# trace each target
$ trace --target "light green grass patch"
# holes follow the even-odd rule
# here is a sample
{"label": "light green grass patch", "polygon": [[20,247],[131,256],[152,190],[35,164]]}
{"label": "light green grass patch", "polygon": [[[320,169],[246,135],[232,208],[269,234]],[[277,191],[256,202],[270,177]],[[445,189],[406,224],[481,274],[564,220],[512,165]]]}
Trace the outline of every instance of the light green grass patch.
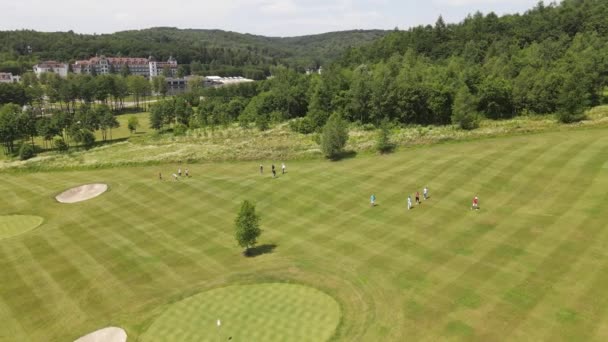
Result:
{"label": "light green grass patch", "polygon": [[[340,307],[332,297],[316,289],[300,285],[277,283],[265,284],[232,286],[208,291],[180,301],[170,306],[150,327],[142,336],[141,340],[145,342],[158,341],[214,341],[231,339],[237,341],[326,341],[333,335],[340,320]],[[218,318],[221,322],[221,327],[216,324]]]}
{"label": "light green grass patch", "polygon": [[21,234],[25,233],[38,227],[43,221],[42,217],[26,215],[7,215],[5,216],[0,216],[0,240],[3,239],[12,237]]}

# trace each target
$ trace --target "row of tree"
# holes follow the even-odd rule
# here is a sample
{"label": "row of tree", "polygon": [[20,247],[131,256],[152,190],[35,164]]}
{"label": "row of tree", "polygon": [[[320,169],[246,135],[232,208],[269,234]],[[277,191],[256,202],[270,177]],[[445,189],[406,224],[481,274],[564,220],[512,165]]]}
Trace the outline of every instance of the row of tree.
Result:
{"label": "row of tree", "polygon": [[[55,148],[61,151],[67,150],[71,143],[81,144],[86,148],[90,147],[96,142],[94,131],[101,131],[102,140],[112,139],[112,130],[119,127],[119,123],[110,108],[106,105],[82,105],[76,112],[58,111],[50,115],[37,115],[31,108],[24,110],[21,106],[14,104],[0,105],[0,140],[3,146],[5,154],[10,155],[19,154],[24,160],[34,155],[35,137],[41,137],[45,148]],[[137,122],[132,122],[133,130],[137,128]],[[16,151],[19,145],[21,150]]]}
{"label": "row of tree", "polygon": [[63,78],[53,73],[42,73],[39,78],[34,74],[30,72],[23,74],[21,83],[0,83],[0,104],[11,103],[21,105],[28,105],[35,108],[41,113],[48,103],[50,110],[56,109],[73,113],[80,104],[89,105],[95,101],[109,106],[112,110],[117,111],[124,109],[126,99],[131,95],[138,109],[142,101],[146,100],[154,91],[165,96],[168,90],[166,81],[163,76],[159,76],[151,82],[141,76],[132,75],[126,76],[108,74],[96,76],[81,74],[69,74],[67,78]]}

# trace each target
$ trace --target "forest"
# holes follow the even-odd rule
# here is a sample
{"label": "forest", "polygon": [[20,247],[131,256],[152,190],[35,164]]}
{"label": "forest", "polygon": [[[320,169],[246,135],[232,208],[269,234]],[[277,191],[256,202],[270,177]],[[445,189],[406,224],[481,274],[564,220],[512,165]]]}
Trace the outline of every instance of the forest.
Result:
{"label": "forest", "polygon": [[[385,121],[401,124],[436,125],[455,124],[466,129],[475,128],[480,118],[503,119],[519,115],[556,114],[559,120],[567,123],[582,119],[584,110],[605,101],[603,93],[607,85],[608,67],[608,3],[597,0],[567,0],[557,4],[540,4],[522,15],[471,14],[459,24],[446,24],[440,16],[434,26],[422,26],[403,31],[397,30],[370,44],[349,49],[337,62],[325,68],[322,75],[306,76],[284,67],[274,78],[259,84],[256,94],[220,91],[210,91],[208,99],[201,107],[197,123],[221,124],[237,119],[244,126],[254,123],[262,129],[269,123],[298,118],[290,123],[294,130],[304,133],[319,131],[331,113],[338,113],[348,121],[377,125]],[[231,109],[235,100],[243,109],[237,117]]]}
{"label": "forest", "polygon": [[93,35],[70,32],[0,31],[0,72],[11,72],[19,75],[31,69],[36,62],[43,60],[73,61],[99,55],[133,57],[145,57],[152,56],[158,60],[165,60],[172,56],[184,67],[186,72],[201,75],[242,76],[253,79],[263,79],[269,75],[269,67],[281,64],[300,71],[310,68],[317,68],[336,59],[348,48],[368,43],[385,35],[388,31],[374,30],[358,30],[328,33],[317,35],[297,37],[268,37],[217,30],[198,30],[161,27],[142,30],[124,31],[111,34]]}

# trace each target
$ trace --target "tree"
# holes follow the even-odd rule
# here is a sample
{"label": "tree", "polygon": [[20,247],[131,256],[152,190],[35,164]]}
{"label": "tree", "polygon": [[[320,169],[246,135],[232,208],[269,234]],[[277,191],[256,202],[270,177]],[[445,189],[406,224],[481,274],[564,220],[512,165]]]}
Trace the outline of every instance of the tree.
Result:
{"label": "tree", "polygon": [[131,73],[129,68],[127,64],[123,64],[120,70],[120,74],[125,78],[132,74]]}
{"label": "tree", "polygon": [[137,128],[139,125],[139,121],[137,117],[135,116],[131,116],[128,120],[128,128],[131,133],[132,133],[136,132]]}
{"label": "tree", "polygon": [[246,200],[241,203],[240,210],[235,221],[236,230],[235,235],[236,240],[240,247],[245,248],[244,253],[247,256],[250,248],[255,246],[258,238],[261,234],[260,223],[259,225],[260,218],[255,211],[255,205]]}
{"label": "tree", "polygon": [[12,104],[8,104],[0,107],[0,139],[4,146],[5,151],[7,154],[11,154],[15,152],[14,145],[14,141],[21,138],[23,135],[23,133],[19,126],[19,117],[21,112],[21,108],[17,105]]}
{"label": "tree", "polygon": [[382,122],[379,130],[376,143],[376,150],[380,153],[387,153],[392,151],[394,147],[390,140],[390,123],[386,120]]}
{"label": "tree", "polygon": [[102,138],[105,142],[107,140],[107,136],[108,130],[110,133],[110,139],[112,139],[112,129],[117,128],[121,125],[108,107],[103,105],[96,108],[95,111],[99,121],[99,127],[101,130]]}
{"label": "tree", "polygon": [[332,114],[323,128],[321,138],[321,148],[324,155],[330,159],[335,159],[339,157],[348,140],[348,125],[346,121],[341,118],[337,113]]}
{"label": "tree", "polygon": [[453,106],[452,122],[463,129],[470,130],[479,127],[479,120],[478,115],[475,109],[477,106],[476,100],[472,94],[471,94],[466,86],[463,86],[456,95]]}

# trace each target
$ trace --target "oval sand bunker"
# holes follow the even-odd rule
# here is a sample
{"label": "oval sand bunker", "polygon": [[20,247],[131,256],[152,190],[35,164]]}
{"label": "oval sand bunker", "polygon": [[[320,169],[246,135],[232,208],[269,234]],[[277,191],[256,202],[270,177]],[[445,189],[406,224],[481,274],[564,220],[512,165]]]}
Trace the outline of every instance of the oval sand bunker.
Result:
{"label": "oval sand bunker", "polygon": [[43,222],[43,218],[38,216],[24,215],[8,215],[4,216],[0,216],[0,240],[5,238],[9,238],[17,235],[25,233],[38,227]]}
{"label": "oval sand bunker", "polygon": [[[326,341],[333,336],[339,323],[341,315],[340,306],[331,296],[314,288],[300,285],[280,283],[267,283],[263,284],[230,286],[203,292],[170,305],[167,310],[158,317],[140,338],[141,342],[164,341],[196,342],[205,341],[300,341]],[[218,328],[218,318],[221,322]]]}
{"label": "oval sand bunker", "polygon": [[98,184],[88,184],[69,189],[60,194],[56,196],[56,201],[63,203],[74,203],[89,200],[98,196],[105,192],[108,188],[107,184],[96,183]]}
{"label": "oval sand bunker", "polygon": [[108,327],[96,331],[80,338],[73,342],[127,342],[127,334],[123,329],[115,327]]}

